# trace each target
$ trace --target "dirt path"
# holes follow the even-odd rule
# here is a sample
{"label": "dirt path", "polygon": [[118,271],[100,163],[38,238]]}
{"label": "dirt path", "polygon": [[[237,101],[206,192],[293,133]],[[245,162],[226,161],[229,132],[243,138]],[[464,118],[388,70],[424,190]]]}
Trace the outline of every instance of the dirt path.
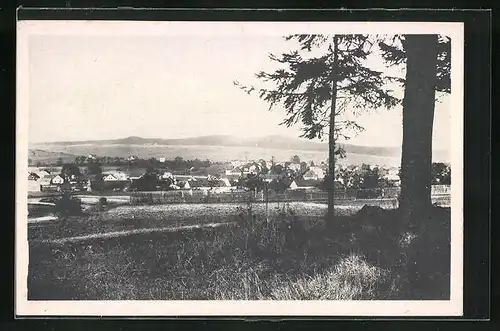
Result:
{"label": "dirt path", "polygon": [[139,234],[170,232],[185,230],[190,230],[200,228],[213,228],[223,226],[233,225],[235,222],[225,222],[221,223],[213,223],[198,225],[194,225],[174,227],[155,228],[120,231],[92,234],[87,235],[63,238],[59,239],[45,240],[34,240],[33,243],[52,244],[56,244],[60,245],[68,243],[74,243],[81,242],[89,240],[102,239],[116,238]]}

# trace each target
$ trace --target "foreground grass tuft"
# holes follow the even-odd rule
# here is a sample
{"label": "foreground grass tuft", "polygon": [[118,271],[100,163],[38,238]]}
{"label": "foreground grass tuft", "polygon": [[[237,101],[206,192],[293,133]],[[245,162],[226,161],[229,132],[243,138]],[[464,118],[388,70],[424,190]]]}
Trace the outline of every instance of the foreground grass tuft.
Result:
{"label": "foreground grass tuft", "polygon": [[294,282],[290,281],[274,289],[271,294],[273,299],[282,300],[358,300],[380,298],[390,298],[390,291],[393,290],[388,271],[374,266],[367,263],[362,256],[353,254],[345,258],[340,260],[333,268],[313,277],[308,277],[300,278]]}

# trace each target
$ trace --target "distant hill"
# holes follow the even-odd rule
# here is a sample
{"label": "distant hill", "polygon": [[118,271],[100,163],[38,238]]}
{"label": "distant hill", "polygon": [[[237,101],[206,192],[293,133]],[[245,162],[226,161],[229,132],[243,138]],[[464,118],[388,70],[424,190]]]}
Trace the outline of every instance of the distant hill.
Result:
{"label": "distant hill", "polygon": [[63,162],[73,162],[76,156],[75,155],[63,152],[43,150],[41,149],[29,149],[28,158],[32,160],[32,164],[36,164],[38,162],[47,163],[52,163],[56,162],[60,158],[62,158]]}
{"label": "distant hill", "polygon": [[[304,139],[285,137],[276,135],[253,138],[243,138],[227,135],[212,135],[207,136],[173,139],[145,138],[134,136],[120,139],[106,140],[68,141],[32,144],[35,150],[62,154],[74,159],[75,155],[85,155],[92,154],[115,157],[126,157],[130,155],[136,155],[143,158],[158,157],[172,158],[178,156],[191,159],[195,158],[222,161],[237,159],[256,159],[263,158],[267,159],[273,156],[278,160],[287,160],[297,153],[304,160],[324,161],[328,155],[328,144],[324,142],[317,142]],[[381,147],[361,146],[349,144],[339,144],[347,151],[347,158],[340,161],[342,163],[359,164],[364,163],[385,165],[396,165],[400,163],[401,147]],[[434,152],[434,160],[447,162],[449,157],[447,151]]]}
{"label": "distant hill", "polygon": [[[38,143],[32,145],[48,145],[61,146],[86,145],[90,144],[95,145],[170,145],[174,146],[181,145],[187,146],[191,145],[204,146],[252,147],[258,147],[276,149],[301,150],[312,151],[323,151],[328,148],[327,143],[311,141],[306,139],[293,138],[276,135],[254,138],[240,138],[235,136],[225,135],[213,135],[209,136],[204,136],[185,138],[171,139],[149,138],[145,138],[134,136],[120,139],[106,140],[65,141],[56,142]],[[387,156],[393,156],[399,153],[399,148],[395,147],[378,147],[360,146],[348,144],[340,144],[347,150],[353,153]]]}

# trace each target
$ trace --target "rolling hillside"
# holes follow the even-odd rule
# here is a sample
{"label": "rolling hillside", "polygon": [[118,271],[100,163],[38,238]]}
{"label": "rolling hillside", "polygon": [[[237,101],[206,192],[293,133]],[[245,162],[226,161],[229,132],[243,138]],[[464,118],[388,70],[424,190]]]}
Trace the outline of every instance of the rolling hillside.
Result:
{"label": "rolling hillside", "polygon": [[[152,145],[175,146],[213,146],[236,147],[257,147],[275,149],[300,150],[311,151],[323,151],[327,150],[327,143],[323,142],[317,142],[305,139],[285,137],[276,135],[267,136],[255,138],[240,138],[235,136],[225,135],[212,135],[207,136],[173,139],[143,138],[134,136],[120,139],[108,140],[95,140],[75,141],[71,142],[67,141],[34,144],[38,145],[67,146],[90,145]],[[389,147],[377,147],[361,146],[346,144],[341,144],[352,153],[363,154],[386,156],[393,156],[399,153],[399,148]]]}
{"label": "rolling hillside", "polygon": [[[37,155],[45,155],[45,159],[56,159],[60,157],[74,159],[75,155],[83,155],[94,154],[102,156],[121,157],[136,155],[142,158],[161,157],[174,158],[178,156],[188,159],[209,159],[213,161],[221,161],[253,159],[269,159],[273,156],[280,161],[288,160],[294,155],[298,155],[303,159],[318,162],[326,160],[328,153],[328,147],[326,143],[310,141],[310,140],[277,136],[268,136],[256,138],[241,138],[224,135],[209,136],[174,139],[164,139],[133,137],[111,140],[38,143],[31,146]],[[347,157],[339,162],[346,164],[359,164],[366,163],[392,166],[399,165],[401,152],[399,147],[376,147],[341,144],[347,152]],[[447,151],[434,151],[434,161],[448,162],[449,158]]]}
{"label": "rolling hillside", "polygon": [[38,162],[47,163],[47,162],[52,163],[56,162],[60,158],[62,158],[63,162],[71,162],[75,160],[76,155],[64,152],[58,151],[54,151],[43,149],[29,149],[28,157],[31,159],[32,163],[35,164]]}

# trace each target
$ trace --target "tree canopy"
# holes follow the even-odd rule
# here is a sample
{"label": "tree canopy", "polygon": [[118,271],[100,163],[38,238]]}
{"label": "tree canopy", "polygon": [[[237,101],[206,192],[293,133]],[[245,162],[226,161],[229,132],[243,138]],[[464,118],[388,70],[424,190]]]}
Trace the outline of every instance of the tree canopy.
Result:
{"label": "tree canopy", "polygon": [[[437,92],[447,93],[451,93],[451,37],[440,35],[438,36],[437,53],[437,72],[435,84],[435,88]],[[379,42],[379,46],[382,52],[382,56],[388,66],[405,65],[407,60],[406,39],[406,35],[396,35],[391,37],[383,38]],[[402,84],[406,83],[404,78],[395,79]]]}
{"label": "tree canopy", "polygon": [[336,158],[345,156],[345,151],[335,143],[340,138],[347,139],[364,129],[354,121],[342,115],[349,113],[358,114],[364,111],[382,107],[391,108],[397,105],[399,101],[387,87],[387,82],[393,79],[370,67],[366,62],[377,40],[366,35],[353,34],[349,35],[322,35],[297,34],[286,36],[285,40],[296,43],[291,51],[278,55],[270,53],[269,58],[278,68],[270,72],[261,71],[256,74],[256,78],[260,81],[261,87],[243,85],[236,81],[233,83],[248,94],[257,93],[258,97],[267,103],[270,111],[278,104],[285,109],[286,115],[281,124],[290,127],[300,123],[302,131],[301,137],[309,139],[322,139],[326,136],[329,142],[329,174],[330,178],[328,190],[328,220],[332,220],[334,205],[333,182]]}
{"label": "tree canopy", "polygon": [[[263,83],[272,83],[270,88],[247,86],[235,81],[235,85],[249,94],[256,92],[260,98],[269,104],[269,110],[280,104],[286,109],[286,116],[281,124],[289,127],[299,123],[302,124],[302,137],[310,139],[317,138],[321,139],[325,136],[330,124],[330,114],[332,103],[334,98],[332,86],[336,85],[337,95],[335,99],[337,116],[347,111],[357,113],[364,110],[382,107],[391,108],[397,104],[398,100],[385,85],[388,78],[382,72],[371,69],[365,63],[370,53],[375,41],[365,35],[309,35],[301,34],[286,36],[286,40],[298,42],[299,48],[280,55],[270,54],[269,59],[280,67],[272,72],[260,72],[255,75]],[[335,123],[335,138],[341,137],[347,139],[351,137],[351,133],[355,133],[363,129],[355,121],[344,119],[337,119]],[[339,41],[335,51],[333,43],[334,37]],[[337,60],[334,66],[334,53],[337,53]]]}

